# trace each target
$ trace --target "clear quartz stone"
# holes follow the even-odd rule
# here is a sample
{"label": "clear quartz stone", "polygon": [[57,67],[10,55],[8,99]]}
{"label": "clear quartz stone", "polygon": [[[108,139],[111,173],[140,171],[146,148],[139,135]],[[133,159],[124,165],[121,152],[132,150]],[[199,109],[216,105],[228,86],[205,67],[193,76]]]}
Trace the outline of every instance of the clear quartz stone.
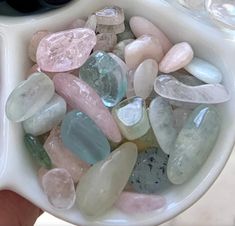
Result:
{"label": "clear quartz stone", "polygon": [[203,10],[204,8],[204,0],[177,0],[179,4],[180,4],[185,7],[191,10]]}

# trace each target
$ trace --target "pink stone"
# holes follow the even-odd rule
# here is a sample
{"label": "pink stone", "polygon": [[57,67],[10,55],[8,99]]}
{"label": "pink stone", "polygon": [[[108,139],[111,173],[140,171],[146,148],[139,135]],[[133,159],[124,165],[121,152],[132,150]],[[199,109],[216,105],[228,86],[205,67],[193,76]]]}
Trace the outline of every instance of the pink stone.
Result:
{"label": "pink stone", "polygon": [[112,33],[102,33],[97,35],[97,42],[94,48],[94,51],[100,50],[105,51],[111,51],[115,48],[114,47],[117,43],[117,38],[116,34]]}
{"label": "pink stone", "polygon": [[65,148],[62,142],[60,134],[60,130],[57,126],[55,128],[51,130],[50,134],[46,141],[44,145],[44,147],[49,156],[51,160],[53,165],[58,168],[63,168],[67,170],[70,174],[72,176],[74,183],[77,183],[83,174],[88,170],[90,166],[86,163],[82,161],[69,150]]}
{"label": "pink stone", "polygon": [[70,209],[74,204],[76,197],[75,189],[74,184],[72,178],[68,172],[67,170],[60,168],[56,168],[47,172],[42,178],[42,186],[44,191],[47,196],[48,200],[55,208],[62,209]]}
{"label": "pink stone", "polygon": [[166,202],[164,198],[160,196],[154,195],[141,194],[137,193],[129,192],[122,192],[118,200],[115,205],[117,208],[124,212],[128,214],[137,214],[150,212],[164,207]]}
{"label": "pink stone", "polygon": [[36,58],[37,58],[37,62],[41,70],[52,72],[63,72],[72,70],[81,67],[88,58],[92,50],[96,43],[96,36],[94,31],[90,29],[86,28],[79,28],[55,33],[54,33],[43,38],[39,44],[37,51]]}
{"label": "pink stone", "polygon": [[68,29],[85,28],[84,27],[86,23],[86,21],[82,19],[79,18],[75,20],[68,26]]}
{"label": "pink stone", "polygon": [[121,141],[121,135],[119,130],[111,114],[107,108],[103,104],[102,100],[94,90],[87,84],[83,81],[76,77],[70,74],[64,73],[60,73],[62,74],[55,75],[53,79],[54,83],[57,93],[63,97],[66,101],[68,105],[69,105],[74,109],[78,109],[88,115],[96,124],[110,140],[117,143]]}
{"label": "pink stone", "polygon": [[173,46],[166,54],[162,60],[159,65],[159,70],[164,73],[168,73],[176,71],[184,67],[188,64],[190,63],[193,58],[194,53],[192,47],[186,42],[182,42]]}
{"label": "pink stone", "polygon": [[146,34],[152,35],[159,39],[159,40],[165,54],[172,46],[172,44],[167,37],[161,30],[148,20],[142,17],[136,16],[135,16],[130,19],[130,26],[132,31],[136,37],[139,37]]}
{"label": "pink stone", "polygon": [[154,59],[158,62],[160,62],[163,56],[163,51],[158,38],[155,37],[150,35],[144,35],[129,44],[125,47],[125,60],[127,65],[129,69],[136,69],[139,65],[142,62],[147,59]]}

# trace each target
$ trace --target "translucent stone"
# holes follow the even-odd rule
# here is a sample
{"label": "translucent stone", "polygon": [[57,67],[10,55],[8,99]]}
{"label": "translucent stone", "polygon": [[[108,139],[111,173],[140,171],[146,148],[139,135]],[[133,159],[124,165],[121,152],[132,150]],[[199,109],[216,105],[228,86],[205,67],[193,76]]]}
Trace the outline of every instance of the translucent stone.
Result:
{"label": "translucent stone", "polygon": [[53,166],[52,165],[51,161],[47,153],[40,142],[38,138],[33,136],[29,134],[25,134],[24,137],[24,142],[27,149],[30,153],[33,158],[38,164],[38,165],[43,167],[47,169],[49,169]]}
{"label": "translucent stone", "polygon": [[105,106],[110,107],[114,106],[125,96],[127,83],[126,78],[126,72],[124,75],[122,69],[118,63],[108,54],[102,51],[97,51],[92,54],[86,62],[80,69],[79,74],[80,74],[80,78],[93,88],[101,98]]}
{"label": "translucent stone", "polygon": [[64,169],[60,168],[56,168],[49,171],[45,174],[43,175],[42,180],[42,186],[44,191],[47,196],[48,200],[52,206],[58,209],[69,209],[74,205],[76,197],[75,189],[74,184],[72,178],[69,173]]}
{"label": "translucent stone", "polygon": [[175,123],[175,127],[177,131],[177,132],[181,132],[180,131],[183,127],[188,117],[192,111],[190,109],[184,108],[177,108],[173,110],[173,114]]}
{"label": "translucent stone", "polygon": [[182,184],[193,177],[200,169],[206,160],[213,148],[216,143],[220,128],[221,120],[214,106],[199,105],[190,115],[181,131],[180,132],[176,140],[174,147],[171,151],[170,156],[167,167],[167,174],[170,181],[175,184]]}
{"label": "translucent stone", "polygon": [[189,86],[184,84],[180,82],[172,76],[170,75],[161,75],[156,78],[155,82],[154,87],[155,92],[159,95],[170,100],[174,100],[184,102],[190,103],[213,104],[222,103],[227,101],[231,98],[228,92],[223,85],[219,84],[208,84],[197,86]]}
{"label": "translucent stone", "polygon": [[111,114],[108,109],[104,106],[102,100],[95,91],[87,84],[80,79],[70,74],[62,74],[55,75],[53,79],[57,93],[63,97],[66,101],[69,106],[73,109],[78,109],[83,112],[90,117],[108,138],[109,139],[117,143],[121,141],[121,135],[119,130]]}
{"label": "translucent stone", "polygon": [[134,88],[134,76],[135,72],[134,70],[130,70],[128,74],[127,75],[127,86],[126,97],[129,98],[136,96]]}
{"label": "translucent stone", "polygon": [[112,51],[114,47],[117,43],[117,38],[116,34],[112,33],[102,33],[95,36],[97,37],[97,41],[95,46],[94,47],[93,51],[97,51],[99,50],[104,51],[108,51],[106,52]]}
{"label": "translucent stone", "polygon": [[125,31],[125,27],[124,23],[120,23],[122,24],[114,25],[105,25],[99,24],[97,27],[96,32],[101,33],[112,33],[117,34],[121,33]]}
{"label": "translucent stone", "polygon": [[151,125],[153,129],[154,133],[161,148],[166,154],[169,154],[172,149],[173,146],[177,136],[177,131],[174,126],[175,126],[175,120],[174,122],[173,112],[172,108],[168,102],[161,97],[156,97],[151,103],[149,109],[149,117]]}
{"label": "translucent stone", "polygon": [[135,39],[135,37],[131,30],[129,23],[129,21],[124,21],[125,28],[124,32],[117,34],[118,42],[120,42],[124,40],[131,39]]}
{"label": "translucent stone", "polygon": [[82,213],[86,215],[94,217],[99,216],[111,209],[115,202],[118,198],[120,194],[125,187],[127,183],[136,161],[137,157],[137,147],[132,143],[124,143],[118,148],[112,152],[108,158],[103,161],[97,163],[91,167],[88,171],[81,179],[76,191],[77,195],[77,203]]}
{"label": "translucent stone", "polygon": [[37,72],[28,77],[28,79],[22,82],[13,90],[8,98],[6,105],[6,114],[8,118],[12,121],[16,122],[20,122],[25,120],[29,118],[33,115],[39,110],[53,97],[54,93],[54,87],[53,83],[49,77],[43,73]]}
{"label": "translucent stone", "polygon": [[95,15],[90,15],[92,16],[89,16],[84,26],[84,28],[88,28],[94,31],[96,31],[97,23],[97,19]]}
{"label": "translucent stone", "polygon": [[135,191],[141,193],[153,194],[158,192],[163,191],[170,185],[170,183],[167,177],[167,169],[168,155],[165,154],[161,149],[157,148],[151,148],[147,149],[143,152],[139,153],[137,161],[130,178],[130,181]]}
{"label": "translucent stone", "polygon": [[116,44],[112,52],[123,60],[125,60],[125,55],[124,57],[125,53],[125,47],[129,44],[135,40],[133,39],[128,39],[120,41],[117,45]]}
{"label": "translucent stone", "polygon": [[53,165],[57,168],[62,168],[67,170],[73,179],[74,183],[77,183],[81,177],[89,169],[89,165],[81,160],[63,145],[60,132],[60,128],[59,127],[55,127],[55,128],[51,130],[49,137],[45,140],[44,147],[49,156],[51,160]]}
{"label": "translucent stone", "polygon": [[206,0],[178,0],[179,3],[183,6],[191,10],[204,10],[204,1]]}
{"label": "translucent stone", "polygon": [[28,119],[24,121],[23,122],[23,127],[26,133],[29,133],[35,136],[37,136],[45,133],[49,131],[54,127],[60,123],[65,115],[66,111],[66,104],[65,100],[61,97],[59,95],[55,94],[50,101],[32,116]]}
{"label": "translucent stone", "polygon": [[112,109],[112,113],[120,129],[123,136],[129,140],[134,140],[146,134],[150,127],[150,126],[146,109],[145,103],[143,99],[139,97],[132,97],[121,102]]}

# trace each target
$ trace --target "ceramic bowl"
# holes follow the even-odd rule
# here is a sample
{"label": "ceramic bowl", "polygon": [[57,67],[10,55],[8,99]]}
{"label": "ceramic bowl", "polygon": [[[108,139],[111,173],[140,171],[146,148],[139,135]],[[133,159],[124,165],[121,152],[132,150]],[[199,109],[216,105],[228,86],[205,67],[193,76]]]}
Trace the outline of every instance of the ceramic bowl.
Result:
{"label": "ceramic bowl", "polygon": [[[222,170],[232,150],[235,138],[235,122],[234,118],[235,112],[235,68],[234,58],[235,46],[235,36],[230,36],[200,19],[193,17],[185,11],[180,10],[163,0],[88,0],[72,1],[66,7],[39,15],[12,18],[4,16],[0,17],[0,125],[0,189],[9,189],[14,191],[25,197],[46,211],[60,218],[77,225],[92,226],[147,226],[156,225],[168,220],[177,215],[193,204],[206,192],[216,179]],[[188,41],[192,45],[196,55],[218,66],[224,75],[223,82],[231,94],[231,99],[228,103],[223,104],[218,107],[221,114],[222,126],[218,139],[207,161],[203,166],[191,180],[182,185],[169,187],[160,194],[166,198],[167,202],[166,208],[158,211],[145,214],[132,216],[122,213],[114,208],[105,215],[97,219],[90,220],[81,215],[78,208],[75,205],[72,209],[65,211],[59,211],[53,208],[48,202],[40,187],[37,177],[37,169],[28,154],[23,143],[23,131],[21,125],[10,122],[6,117],[5,112],[5,105],[8,95],[19,82],[24,79],[25,75],[31,64],[27,56],[27,45],[33,33],[41,29],[47,29],[53,31],[63,30],[67,25],[76,18],[84,18],[93,12],[107,5],[114,5],[114,4],[124,8],[126,13],[129,17],[136,15],[145,17],[154,23],[165,32],[172,42]]]}

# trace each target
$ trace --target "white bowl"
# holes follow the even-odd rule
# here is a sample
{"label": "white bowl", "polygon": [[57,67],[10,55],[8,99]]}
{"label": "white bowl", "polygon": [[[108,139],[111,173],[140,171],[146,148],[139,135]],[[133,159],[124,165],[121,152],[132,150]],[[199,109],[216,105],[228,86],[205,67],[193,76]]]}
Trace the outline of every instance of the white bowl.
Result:
{"label": "white bowl", "polygon": [[[47,13],[40,15],[10,18],[11,17],[0,17],[0,89],[1,95],[0,116],[0,189],[10,189],[22,195],[46,211],[58,217],[74,224],[94,226],[145,226],[156,225],[168,220],[180,213],[197,201],[208,189],[216,179],[222,170],[231,152],[235,138],[235,108],[233,103],[235,100],[235,65],[234,61],[235,43],[235,37],[229,35],[221,32],[216,28],[205,23],[200,19],[194,18],[185,11],[181,11],[172,6],[164,0],[121,0],[117,1],[113,0],[82,0],[75,1],[63,8]],[[95,220],[90,220],[81,215],[77,207],[67,211],[58,211],[51,207],[41,189],[37,177],[37,169],[25,149],[23,142],[23,131],[20,124],[11,123],[6,117],[5,112],[5,103],[8,96],[12,90],[24,77],[31,63],[27,57],[27,45],[33,33],[38,30],[43,29],[48,29],[52,31],[62,30],[69,23],[76,18],[81,18],[85,17],[96,10],[108,5],[118,5],[124,8],[128,16],[140,15],[145,17],[150,20],[158,26],[165,32],[172,42],[187,41],[192,45],[197,56],[205,59],[218,66],[224,75],[224,83],[231,94],[231,101],[225,104],[219,106],[222,119],[222,127],[216,144],[207,161],[197,174],[188,182],[179,186],[173,186],[166,190],[161,195],[166,197],[167,207],[163,210],[136,216],[130,216],[122,213],[115,209],[111,210],[107,215]]]}

